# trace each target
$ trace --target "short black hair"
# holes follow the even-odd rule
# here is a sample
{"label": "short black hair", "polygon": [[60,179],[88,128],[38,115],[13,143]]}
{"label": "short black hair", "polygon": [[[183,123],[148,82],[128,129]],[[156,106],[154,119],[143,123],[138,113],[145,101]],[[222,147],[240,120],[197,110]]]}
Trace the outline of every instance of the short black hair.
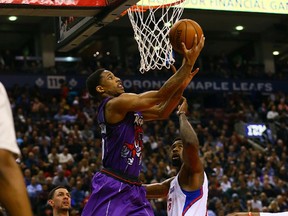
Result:
{"label": "short black hair", "polygon": [[97,97],[98,93],[97,95],[96,86],[97,86],[101,83],[100,82],[102,72],[106,70],[107,69],[102,68],[100,69],[98,69],[89,76],[86,81],[86,86],[89,93],[92,97]]}
{"label": "short black hair", "polygon": [[55,191],[61,188],[68,190],[68,188],[64,186],[59,185],[59,186],[56,187],[51,190],[48,195],[48,199],[53,199],[53,197],[55,193]]}
{"label": "short black hair", "polygon": [[175,137],[172,143],[172,144],[176,142],[177,141],[182,141],[181,137],[177,136],[179,137]]}

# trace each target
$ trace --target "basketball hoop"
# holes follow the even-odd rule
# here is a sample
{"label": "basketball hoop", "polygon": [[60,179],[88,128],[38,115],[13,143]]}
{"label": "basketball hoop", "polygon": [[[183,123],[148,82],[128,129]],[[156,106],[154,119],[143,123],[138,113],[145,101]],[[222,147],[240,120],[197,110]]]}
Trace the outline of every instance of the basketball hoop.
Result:
{"label": "basketball hoop", "polygon": [[138,45],[138,49],[141,57],[140,64],[140,72],[143,73],[147,72],[147,71],[156,69],[160,70],[164,67],[169,68],[171,67],[169,66],[175,62],[172,51],[172,47],[170,43],[168,35],[170,29],[173,24],[179,20],[183,13],[184,8],[182,3],[186,0],[140,0],[137,4],[131,7],[127,11],[128,15],[134,31],[134,37]]}

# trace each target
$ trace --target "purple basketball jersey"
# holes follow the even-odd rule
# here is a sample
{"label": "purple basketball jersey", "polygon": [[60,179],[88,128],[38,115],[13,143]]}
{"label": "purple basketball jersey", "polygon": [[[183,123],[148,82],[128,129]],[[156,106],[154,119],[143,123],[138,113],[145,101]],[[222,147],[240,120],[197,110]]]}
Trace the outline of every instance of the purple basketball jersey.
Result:
{"label": "purple basketball jersey", "polygon": [[[98,122],[101,128],[102,140],[102,160],[104,168],[110,168],[121,172],[126,175],[134,177],[138,177],[141,170],[141,161],[142,139],[143,131],[142,126],[143,122],[143,118],[141,114],[137,112],[129,112],[120,123],[112,125],[106,123],[105,119],[104,108],[106,104],[111,98],[106,98],[101,104],[98,109]],[[92,179],[92,192],[89,199],[82,212],[82,216],[154,216],[153,210],[149,202],[146,198],[146,189],[142,186],[130,184],[124,180],[124,182],[114,178],[102,172],[97,172]]]}
{"label": "purple basketball jersey", "polygon": [[142,167],[141,152],[143,147],[143,143],[142,139],[143,135],[143,131],[142,127],[143,121],[143,117],[140,112],[129,112],[121,122],[112,125],[107,123],[105,120],[105,112],[104,108],[106,104],[111,98],[107,98],[103,100],[98,109],[98,123],[101,129],[102,139],[102,158],[103,166],[107,168],[111,168],[115,170],[121,171],[123,173],[131,176],[138,177]]}

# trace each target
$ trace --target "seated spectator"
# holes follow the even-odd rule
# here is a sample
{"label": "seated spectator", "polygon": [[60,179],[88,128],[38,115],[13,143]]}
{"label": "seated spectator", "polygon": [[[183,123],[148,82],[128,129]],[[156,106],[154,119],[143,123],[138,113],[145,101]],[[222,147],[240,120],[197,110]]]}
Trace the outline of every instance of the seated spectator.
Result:
{"label": "seated spectator", "polygon": [[262,211],[262,202],[260,198],[259,197],[259,192],[255,191],[253,191],[252,194],[252,199],[250,200],[252,209],[252,211]]}
{"label": "seated spectator", "polygon": [[73,158],[72,154],[69,153],[68,148],[64,148],[62,153],[59,154],[59,162],[60,164],[64,163],[68,163],[68,161],[70,161],[74,162],[74,158]]}
{"label": "seated spectator", "polygon": [[50,153],[48,155],[48,162],[52,164],[54,161],[55,160],[59,162],[60,158],[58,152],[57,153],[57,148],[53,147],[55,148],[52,148]]}
{"label": "seated spectator", "polygon": [[81,180],[77,180],[76,185],[76,186],[72,188],[71,192],[71,196],[72,204],[73,208],[75,208],[79,210],[83,208],[83,205],[82,205],[85,198],[85,192],[82,188],[82,182]]}
{"label": "seated spectator", "polygon": [[269,121],[275,120],[279,117],[279,113],[277,112],[276,107],[275,105],[272,105],[270,109],[267,113],[267,117],[266,115],[267,120],[271,120]]}
{"label": "seated spectator", "polygon": [[89,140],[93,140],[94,138],[94,132],[92,131],[90,126],[88,125],[90,124],[86,124],[84,127],[84,128],[81,133],[83,138],[85,141]]}
{"label": "seated spectator", "polygon": [[57,171],[57,175],[53,177],[52,185],[53,184],[55,186],[62,186],[66,187],[70,185],[69,184],[67,177],[64,176],[64,171],[60,169]]}
{"label": "seated spectator", "polygon": [[27,186],[27,190],[28,196],[31,202],[32,208],[32,210],[35,214],[37,211],[38,201],[38,197],[39,195],[42,191],[42,185],[37,182],[36,176],[32,176],[31,181],[31,183]]}

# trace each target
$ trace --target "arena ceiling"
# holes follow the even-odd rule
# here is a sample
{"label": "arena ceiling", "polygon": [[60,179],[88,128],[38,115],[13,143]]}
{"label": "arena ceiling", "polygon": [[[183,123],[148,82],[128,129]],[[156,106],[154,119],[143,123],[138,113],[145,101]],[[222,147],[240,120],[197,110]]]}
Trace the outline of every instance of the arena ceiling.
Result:
{"label": "arena ceiling", "polygon": [[[190,18],[196,20],[203,28],[206,38],[206,43],[203,52],[212,55],[219,55],[222,53],[228,54],[251,47],[252,44],[262,40],[266,43],[271,45],[273,49],[280,51],[280,55],[276,59],[282,61],[288,61],[288,14],[275,14],[227,12],[185,9],[182,18]],[[98,8],[91,10],[43,10],[11,8],[9,9],[0,9],[0,50],[9,49],[18,49],[25,46],[26,43],[35,39],[35,35],[42,33],[50,33],[55,34],[55,20],[61,13],[61,16],[99,16],[99,14],[103,14],[104,8]],[[91,35],[79,46],[72,51],[75,52],[85,52],[85,49],[89,50],[89,46],[100,50],[108,44],[106,40],[110,35],[122,37],[133,38],[133,31],[127,15],[126,16],[108,23],[99,30]],[[18,21],[12,22],[8,21],[8,15],[19,15]],[[234,29],[236,25],[244,25],[244,30],[239,32]],[[108,10],[106,14],[110,14]]]}

